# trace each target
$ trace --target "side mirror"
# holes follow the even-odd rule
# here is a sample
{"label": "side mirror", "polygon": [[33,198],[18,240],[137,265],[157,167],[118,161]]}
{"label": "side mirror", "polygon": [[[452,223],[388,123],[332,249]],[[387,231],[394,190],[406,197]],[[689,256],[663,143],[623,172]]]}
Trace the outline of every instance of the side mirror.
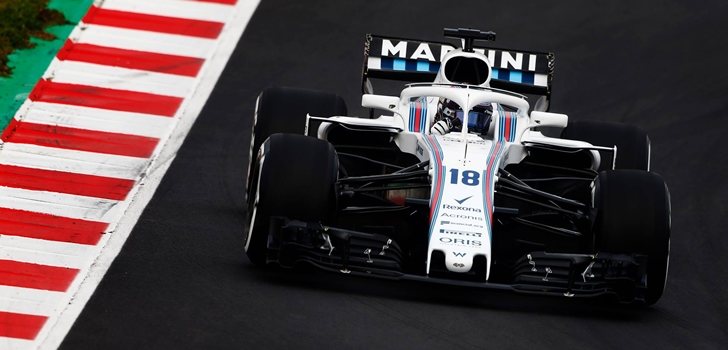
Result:
{"label": "side mirror", "polygon": [[400,100],[398,97],[381,95],[365,94],[362,97],[362,106],[366,108],[373,108],[387,110],[391,111],[395,111]]}
{"label": "side mirror", "polygon": [[532,111],[530,115],[530,121],[529,128],[540,127],[548,127],[565,128],[568,123],[568,116],[564,114],[536,111]]}

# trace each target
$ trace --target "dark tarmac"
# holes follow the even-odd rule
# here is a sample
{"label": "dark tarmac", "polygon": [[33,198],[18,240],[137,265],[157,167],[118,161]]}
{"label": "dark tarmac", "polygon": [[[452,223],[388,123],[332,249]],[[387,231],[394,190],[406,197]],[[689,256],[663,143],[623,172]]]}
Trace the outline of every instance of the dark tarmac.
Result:
{"label": "dark tarmac", "polygon": [[[490,348],[596,348],[617,349],[724,348],[728,342],[728,180],[728,24],[728,5],[725,1],[595,2],[571,1],[548,2],[436,1],[297,1],[266,0],[261,3],[201,115],[123,249],[62,345],[65,349],[319,348]],[[497,31],[497,46],[555,52],[557,61],[552,111],[568,114],[571,118],[628,122],[648,129],[652,142],[652,169],[662,175],[671,189],[673,217],[672,251],[668,285],[663,298],[652,308],[638,309],[573,300],[347,277],[317,272],[263,270],[252,267],[243,253],[244,191],[251,123],[255,99],[260,90],[271,85],[296,86],[337,92],[347,100],[351,114],[365,115],[360,103],[360,79],[364,36],[367,32],[442,41],[442,28],[460,26]]]}

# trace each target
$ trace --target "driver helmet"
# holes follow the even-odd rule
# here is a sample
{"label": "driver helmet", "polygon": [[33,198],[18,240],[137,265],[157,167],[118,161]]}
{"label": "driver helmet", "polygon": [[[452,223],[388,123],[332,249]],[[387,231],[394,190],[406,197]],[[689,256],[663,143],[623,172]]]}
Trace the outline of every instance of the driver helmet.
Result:
{"label": "driver helmet", "polygon": [[[450,131],[461,131],[464,119],[464,112],[457,103],[449,99],[441,98],[438,104],[438,108],[436,116],[437,121],[443,120],[447,121]],[[492,116],[492,107],[489,102],[488,104],[479,105],[472,108],[469,113],[468,122],[468,131],[480,134],[487,134],[490,124]]]}
{"label": "driver helmet", "polygon": [[462,118],[460,119],[457,118],[457,111],[461,111],[459,105],[455,102],[449,99],[441,98],[438,102],[437,112],[435,118],[436,121],[446,121],[450,131],[460,131],[462,128]]}

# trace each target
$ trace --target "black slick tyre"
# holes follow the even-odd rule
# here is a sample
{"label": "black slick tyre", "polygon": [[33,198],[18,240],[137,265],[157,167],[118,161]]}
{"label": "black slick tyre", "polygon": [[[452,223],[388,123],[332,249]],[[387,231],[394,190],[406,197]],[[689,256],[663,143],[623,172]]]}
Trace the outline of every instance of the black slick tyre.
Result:
{"label": "black slick tyre", "polygon": [[596,181],[595,196],[595,206],[597,213],[595,224],[595,244],[597,252],[624,254],[642,254],[647,256],[645,304],[654,304],[662,296],[666,282],[669,262],[671,223],[671,209],[669,192],[662,178],[654,173],[636,170],[601,171]]}
{"label": "black slick tyre", "polygon": [[[330,93],[313,90],[285,87],[271,87],[262,91],[257,98],[252,130],[247,183],[248,185],[246,195],[249,195],[252,178],[252,167],[256,156],[261,145],[268,137],[276,133],[288,133],[301,135],[304,133],[307,114],[326,117],[331,116],[344,116],[348,113],[345,102],[340,96]],[[313,127],[310,133],[315,136],[316,131]]]}
{"label": "black slick tyre", "polygon": [[337,205],[336,184],[338,176],[338,157],[334,148],[329,142],[301,135],[289,134],[273,134],[263,144],[258,158],[254,163],[248,207],[248,226],[246,231],[245,248],[246,253],[251,262],[257,265],[265,265],[267,261],[267,244],[269,233],[270,217],[277,216],[310,222],[328,223],[335,214]]}

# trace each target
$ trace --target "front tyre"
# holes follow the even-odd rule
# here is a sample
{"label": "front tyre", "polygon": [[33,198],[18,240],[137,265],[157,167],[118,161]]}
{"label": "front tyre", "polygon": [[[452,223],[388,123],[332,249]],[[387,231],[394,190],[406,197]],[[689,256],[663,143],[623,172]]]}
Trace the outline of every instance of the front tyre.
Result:
{"label": "front tyre", "polygon": [[653,305],[663,294],[667,279],[669,260],[671,225],[671,208],[669,191],[662,178],[654,173],[636,170],[614,170],[601,172],[596,180],[595,197],[595,206],[597,213],[595,224],[595,244],[598,252],[625,254],[642,254],[647,256],[645,304]]}
{"label": "front tyre", "polygon": [[334,116],[347,116],[347,108],[345,102],[340,96],[330,93],[320,91],[286,87],[269,87],[262,91],[256,101],[256,106],[254,115],[248,166],[248,174],[246,192],[246,196],[250,196],[254,158],[257,154],[263,142],[276,133],[288,133],[301,135],[305,132],[306,114],[323,117]]}
{"label": "front tyre", "polygon": [[265,265],[267,261],[267,244],[270,228],[270,217],[277,216],[305,221],[327,223],[333,219],[337,206],[336,182],[338,178],[338,157],[334,148],[329,142],[310,137],[292,134],[273,134],[263,143],[253,168],[251,188],[248,204],[248,222],[245,241],[245,251],[251,262],[256,265]]}

